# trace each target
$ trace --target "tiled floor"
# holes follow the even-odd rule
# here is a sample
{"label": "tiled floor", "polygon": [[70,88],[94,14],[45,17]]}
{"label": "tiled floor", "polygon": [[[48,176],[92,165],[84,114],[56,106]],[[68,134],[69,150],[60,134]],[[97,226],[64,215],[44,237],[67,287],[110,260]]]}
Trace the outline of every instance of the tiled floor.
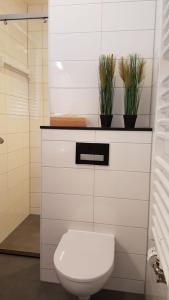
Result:
{"label": "tiled floor", "polygon": [[[37,258],[13,256],[11,255],[6,255],[0,254],[0,299],[3,300],[67,300],[77,300],[77,297],[73,296],[68,293],[59,285],[48,283],[40,282],[39,275],[39,259]],[[142,295],[131,294],[119,292],[102,291],[92,297],[92,300],[144,300],[144,296]]]}
{"label": "tiled floor", "polygon": [[24,255],[33,256],[39,257],[40,251],[40,216],[36,215],[30,215],[4,240],[0,245],[0,253],[10,253],[15,254],[20,253],[20,255]]}

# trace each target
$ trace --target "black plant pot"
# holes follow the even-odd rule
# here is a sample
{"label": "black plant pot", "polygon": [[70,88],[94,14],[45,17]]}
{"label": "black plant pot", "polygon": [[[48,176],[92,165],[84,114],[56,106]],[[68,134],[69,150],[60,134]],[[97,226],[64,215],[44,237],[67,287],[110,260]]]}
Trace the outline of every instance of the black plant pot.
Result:
{"label": "black plant pot", "polygon": [[136,118],[137,120],[137,115],[123,115],[125,128],[128,129],[130,129],[135,128]]}
{"label": "black plant pot", "polygon": [[101,114],[100,117],[101,123],[101,127],[104,128],[110,128],[111,127],[111,123],[112,121],[113,115],[105,115]]}

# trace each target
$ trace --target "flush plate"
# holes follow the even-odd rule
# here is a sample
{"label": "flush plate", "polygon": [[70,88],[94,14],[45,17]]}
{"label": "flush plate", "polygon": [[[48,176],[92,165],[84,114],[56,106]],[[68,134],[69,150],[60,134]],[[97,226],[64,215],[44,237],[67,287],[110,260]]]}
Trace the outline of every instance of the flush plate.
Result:
{"label": "flush plate", "polygon": [[109,144],[93,143],[76,143],[76,164],[82,164],[99,165],[103,165],[108,166],[109,164]]}

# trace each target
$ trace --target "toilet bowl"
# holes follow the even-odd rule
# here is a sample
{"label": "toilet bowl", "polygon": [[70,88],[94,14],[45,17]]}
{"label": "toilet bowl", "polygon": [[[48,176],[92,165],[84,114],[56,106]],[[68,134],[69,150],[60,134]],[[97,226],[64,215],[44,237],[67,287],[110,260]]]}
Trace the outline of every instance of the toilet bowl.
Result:
{"label": "toilet bowl", "polygon": [[115,239],[114,235],[93,232],[70,230],[63,235],[59,243],[54,255],[54,264],[57,274],[58,278],[60,282],[66,290],[73,294],[77,296],[82,300],[88,300],[91,295],[101,290],[110,276],[113,270],[114,262],[114,253]]}

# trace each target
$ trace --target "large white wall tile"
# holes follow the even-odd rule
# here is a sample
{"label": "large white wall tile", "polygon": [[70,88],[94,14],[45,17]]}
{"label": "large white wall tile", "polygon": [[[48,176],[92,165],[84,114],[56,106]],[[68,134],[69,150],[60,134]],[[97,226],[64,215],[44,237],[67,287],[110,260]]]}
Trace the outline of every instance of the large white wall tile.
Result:
{"label": "large white wall tile", "polygon": [[49,26],[49,34],[52,33],[58,33],[79,32],[84,32],[97,31],[101,30],[101,4],[87,4],[85,5],[72,5],[58,6],[49,8],[49,15],[50,19]]}
{"label": "large white wall tile", "polygon": [[114,234],[115,236],[115,246],[116,252],[142,254],[146,254],[147,244],[147,229],[135,227],[121,226],[113,225],[109,225],[94,223],[94,229],[96,232],[100,232]]}
{"label": "large white wall tile", "polygon": [[74,167],[75,165],[75,152],[76,146],[75,142],[57,141],[45,141],[43,142],[42,157],[42,162],[43,166],[60,167]]}
{"label": "large white wall tile", "polygon": [[56,115],[59,114],[71,114],[73,110],[73,114],[81,114],[85,115],[90,114],[98,114],[99,102],[99,92],[97,88],[93,89],[63,89],[65,88],[59,89],[55,89],[51,88],[49,93],[50,101],[50,107],[52,114]]}
{"label": "large white wall tile", "polygon": [[49,87],[68,88],[81,88],[98,87],[98,76],[97,78],[98,73],[97,71],[98,67],[98,63],[93,61],[57,61],[53,62],[49,62],[49,67],[50,71],[49,76]]}
{"label": "large white wall tile", "polygon": [[100,3],[103,1],[101,0],[49,0],[49,4],[50,6],[54,6],[66,4],[69,5],[75,4],[79,4],[94,3]]}
{"label": "large white wall tile", "polygon": [[93,231],[93,223],[81,222],[77,222],[58,220],[46,219],[42,219],[41,222],[41,243],[46,244],[53,244],[57,245],[61,238],[63,234],[69,230],[70,229],[78,230]]}
{"label": "large white wall tile", "polygon": [[128,57],[127,56],[132,53],[136,53],[141,56],[145,58],[152,58],[153,56],[153,43],[154,31],[152,30],[137,31],[132,30],[134,31],[125,31],[103,32],[102,35],[102,43],[101,52],[106,54],[113,53],[118,59],[122,56]]}
{"label": "large white wall tile", "polygon": [[[142,89],[141,97],[138,112],[138,114],[150,114],[151,100],[151,87],[147,87]],[[113,114],[123,114],[124,112],[124,89],[122,88],[116,88],[115,91],[113,106]]]}
{"label": "large white wall tile", "polygon": [[144,294],[144,281],[138,280],[134,280],[118,278],[110,278],[108,282],[106,283],[105,288],[109,290],[123,291],[131,293]]}
{"label": "large white wall tile", "polygon": [[[137,30],[154,29],[155,13],[155,2],[153,1],[137,1],[133,2],[129,2],[109,3],[104,3],[103,6],[103,18],[102,29],[103,31],[122,30]],[[142,17],[144,14],[144,23]]]}
{"label": "large white wall tile", "polygon": [[[55,61],[49,63],[49,67],[50,71],[49,76],[49,87],[52,88],[98,88],[99,83],[98,76],[98,61]],[[146,59],[145,72],[144,87],[151,87],[152,75],[152,59]],[[116,87],[123,87],[123,83],[120,77],[118,71],[116,74]],[[118,69],[118,63],[117,66]]]}
{"label": "large white wall tile", "polygon": [[90,195],[94,194],[93,193],[94,175],[92,170],[88,169],[80,169],[62,168],[44,167],[43,170],[43,192],[48,193],[54,193],[71,194]]}
{"label": "large white wall tile", "polygon": [[113,277],[120,278],[124,278],[138,280],[144,280],[145,278],[145,270],[146,256],[144,255],[128,254],[120,253],[116,253],[115,256],[115,263],[114,270],[112,274]]}
{"label": "large white wall tile", "polygon": [[[54,34],[50,35],[49,59],[53,61],[56,60],[89,60],[97,60],[100,54],[100,45],[101,33],[97,32],[94,33],[89,33],[61,34]],[[69,47],[66,46],[69,45]]]}
{"label": "large white wall tile", "polygon": [[110,143],[127,143],[150,144],[152,140],[152,132],[142,131],[114,131],[112,135],[112,132],[108,131],[100,130],[102,131],[96,131],[96,142],[100,142],[105,143],[103,142]]}
{"label": "large white wall tile", "polygon": [[87,165],[79,166],[79,165],[75,163],[76,144],[75,142],[65,141],[44,141],[43,143],[42,158],[42,162],[43,166],[47,166],[64,168],[68,167],[69,168],[85,168],[92,169],[95,167],[91,165]]}
{"label": "large white wall tile", "polygon": [[90,142],[94,141],[95,137],[95,133],[92,129],[91,131],[85,130],[71,130],[71,134],[70,135],[70,130],[42,130],[42,140],[50,141],[63,141],[86,142]]}
{"label": "large white wall tile", "polygon": [[93,198],[90,196],[75,195],[51,194],[43,194],[42,199],[42,218],[53,219],[68,220],[73,221],[77,221],[92,222],[93,220]]}
{"label": "large white wall tile", "polygon": [[147,228],[148,216],[148,203],[147,201],[135,200],[123,199],[111,198],[95,197],[94,208],[94,222],[98,223],[109,224],[118,225],[129,226],[142,227]]}
{"label": "large white wall tile", "polygon": [[[112,143],[110,144],[109,155],[109,165],[108,169],[116,170],[120,170],[145,172],[149,172],[150,170],[151,150],[151,144],[144,144],[116,143]],[[96,166],[97,169],[101,169],[103,167],[99,166]]]}
{"label": "large white wall tile", "polygon": [[108,197],[123,198],[133,199],[148,200],[149,198],[149,173],[130,172],[120,171],[97,170],[95,172],[95,195],[98,196]]}

